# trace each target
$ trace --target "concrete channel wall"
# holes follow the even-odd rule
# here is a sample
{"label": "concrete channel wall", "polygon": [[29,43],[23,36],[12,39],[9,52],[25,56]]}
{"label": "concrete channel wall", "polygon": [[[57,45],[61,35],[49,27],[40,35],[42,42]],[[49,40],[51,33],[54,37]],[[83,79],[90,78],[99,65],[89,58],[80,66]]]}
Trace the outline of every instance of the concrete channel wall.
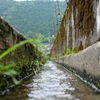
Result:
{"label": "concrete channel wall", "polygon": [[87,78],[90,82],[95,83],[96,87],[99,83],[100,85],[100,42],[98,42],[94,44],[76,54],[69,54],[71,55],[61,57],[56,59],[55,61],[61,64],[62,64],[67,68],[73,72],[77,73],[78,74],[84,78],[86,78],[87,81]]}
{"label": "concrete channel wall", "polygon": [[[60,54],[64,54],[68,50],[66,49],[75,50],[73,51],[78,50],[78,53],[71,55],[64,56],[57,59],[55,61],[62,64],[67,68],[72,71],[78,74],[83,77],[87,80],[93,83],[98,87],[100,88],[100,41],[99,43],[100,39],[100,0],[69,0],[68,4],[67,2],[67,7],[65,11],[64,17],[63,17],[59,31],[55,40],[52,48],[50,54],[51,56]],[[64,31],[60,30],[63,29]],[[62,24],[63,22],[63,26]],[[61,37],[62,36],[64,37]],[[59,42],[56,42],[57,41]]]}
{"label": "concrete channel wall", "polygon": [[[0,65],[5,66],[9,64],[15,63],[16,65],[17,66],[13,66],[13,69],[17,71],[19,71],[22,73],[18,76],[16,76],[17,80],[20,80],[29,75],[32,73],[34,73],[33,70],[34,69],[35,71],[36,67],[36,66],[34,62],[36,60],[41,61],[41,56],[42,56],[40,52],[30,43],[26,43],[28,44],[25,44],[22,46],[18,48],[14,51],[12,52],[2,59],[0,59]],[[1,17],[0,18],[0,54],[1,54],[7,50],[7,49],[20,42],[24,40],[26,40],[26,38],[24,37],[17,31],[12,27]],[[12,79],[11,77],[3,75],[0,75],[0,91],[2,91],[6,89],[13,84]]]}
{"label": "concrete channel wall", "polygon": [[97,9],[100,9],[99,5],[100,1],[98,0],[70,0],[68,6],[69,4],[68,9],[68,26],[69,24],[68,28],[69,28],[67,33],[68,41],[67,39],[68,43],[68,48],[72,49],[77,48],[78,50],[82,50],[98,41],[99,39],[100,41],[100,36],[99,29],[100,31],[99,24],[99,10]]}
{"label": "concrete channel wall", "polygon": [[100,41],[100,10],[99,12],[100,6],[100,1],[98,0],[69,0],[69,3],[68,1],[66,9],[64,15],[64,16],[61,22],[61,23],[57,36],[55,40],[52,48],[51,51],[50,55],[56,55],[61,53],[61,54],[66,52],[66,48],[73,50],[76,49],[79,51],[84,49],[93,44],[99,41]]}

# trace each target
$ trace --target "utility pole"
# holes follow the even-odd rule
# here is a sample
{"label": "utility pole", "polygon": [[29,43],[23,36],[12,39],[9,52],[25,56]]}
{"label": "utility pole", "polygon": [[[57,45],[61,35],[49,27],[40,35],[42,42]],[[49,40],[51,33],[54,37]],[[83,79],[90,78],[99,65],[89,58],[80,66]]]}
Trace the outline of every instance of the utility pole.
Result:
{"label": "utility pole", "polygon": [[56,5],[55,4],[55,9],[56,21],[57,31],[58,29],[58,22],[57,11]]}

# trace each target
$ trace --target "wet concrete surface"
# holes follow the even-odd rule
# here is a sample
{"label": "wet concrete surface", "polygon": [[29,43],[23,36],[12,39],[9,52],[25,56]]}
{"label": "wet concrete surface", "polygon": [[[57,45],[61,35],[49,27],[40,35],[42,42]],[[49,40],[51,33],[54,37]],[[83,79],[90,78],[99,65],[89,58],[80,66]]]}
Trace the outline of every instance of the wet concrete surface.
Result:
{"label": "wet concrete surface", "polygon": [[36,76],[32,76],[23,81],[23,84],[15,87],[10,90],[7,94],[1,97],[0,96],[0,100],[100,100],[100,94],[98,94],[94,93],[94,90],[88,85],[83,82],[77,77],[68,71],[63,68],[62,66],[50,61],[46,61],[48,62],[43,66],[41,70]]}

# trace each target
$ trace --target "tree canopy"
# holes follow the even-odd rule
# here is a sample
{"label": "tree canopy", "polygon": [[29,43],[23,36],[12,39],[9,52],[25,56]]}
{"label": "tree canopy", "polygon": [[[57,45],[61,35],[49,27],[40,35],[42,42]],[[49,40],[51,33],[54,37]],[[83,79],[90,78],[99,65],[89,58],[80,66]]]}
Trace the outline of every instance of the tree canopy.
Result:
{"label": "tree canopy", "polygon": [[[54,6],[56,5],[56,1],[48,0],[38,0],[28,1],[28,0],[20,2],[15,1],[11,0],[0,0],[0,16],[3,16],[5,20],[9,22],[13,27],[21,33],[28,38],[35,38],[40,34],[41,34],[46,37],[50,36],[49,35],[50,30],[51,32],[52,16],[54,16],[54,20],[56,20],[55,17]],[[60,3],[61,7],[61,11],[63,15],[63,13],[65,8],[65,2],[63,1],[61,2]]]}

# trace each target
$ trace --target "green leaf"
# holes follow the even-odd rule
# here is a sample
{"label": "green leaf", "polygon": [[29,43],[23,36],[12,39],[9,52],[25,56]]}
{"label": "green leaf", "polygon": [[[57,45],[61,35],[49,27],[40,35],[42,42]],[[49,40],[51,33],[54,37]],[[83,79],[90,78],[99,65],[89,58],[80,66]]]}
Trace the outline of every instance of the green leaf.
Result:
{"label": "green leaf", "polygon": [[11,52],[12,51],[13,51],[19,47],[27,43],[35,43],[40,41],[36,39],[31,39],[29,40],[25,40],[17,44],[10,48],[2,54],[0,55],[0,59],[1,59]]}
{"label": "green leaf", "polygon": [[98,84],[97,87],[100,87],[100,84]]}
{"label": "green leaf", "polygon": [[6,71],[5,70],[4,75],[10,75],[8,76],[13,75],[18,75],[18,72],[12,69]]}
{"label": "green leaf", "polygon": [[13,81],[16,85],[20,85],[20,81],[19,83],[16,78],[13,76],[11,76]]}
{"label": "green leaf", "polygon": [[0,66],[0,70],[8,70],[12,67],[15,66],[15,63],[11,64],[10,64],[6,66]]}

